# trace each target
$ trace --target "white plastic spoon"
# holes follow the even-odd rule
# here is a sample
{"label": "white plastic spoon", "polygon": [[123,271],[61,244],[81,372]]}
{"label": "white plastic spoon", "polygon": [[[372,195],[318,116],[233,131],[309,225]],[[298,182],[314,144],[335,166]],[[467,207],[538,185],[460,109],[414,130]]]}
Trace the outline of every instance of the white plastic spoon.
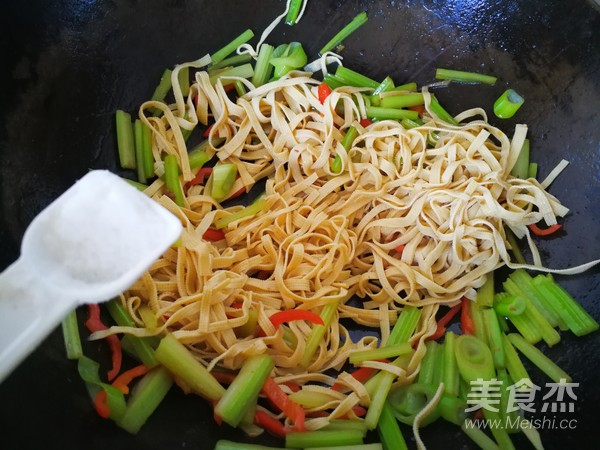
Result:
{"label": "white plastic spoon", "polygon": [[36,217],[26,231],[22,242],[20,258],[0,274],[0,382],[54,329],[69,312],[80,304],[107,301],[129,288],[181,234],[181,223],[174,215],[117,176],[107,171],[93,171],[88,173]]}

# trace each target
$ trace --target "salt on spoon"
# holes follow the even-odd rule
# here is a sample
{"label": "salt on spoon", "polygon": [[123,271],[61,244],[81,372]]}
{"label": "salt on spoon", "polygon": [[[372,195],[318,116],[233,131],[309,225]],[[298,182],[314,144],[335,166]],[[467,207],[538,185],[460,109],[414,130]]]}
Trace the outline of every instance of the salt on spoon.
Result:
{"label": "salt on spoon", "polygon": [[80,304],[107,301],[130,287],[181,234],[181,223],[174,215],[114,174],[101,170],[89,172],[36,217],[26,231],[22,242],[20,258],[0,274],[0,382],[57,326],[68,313]]}

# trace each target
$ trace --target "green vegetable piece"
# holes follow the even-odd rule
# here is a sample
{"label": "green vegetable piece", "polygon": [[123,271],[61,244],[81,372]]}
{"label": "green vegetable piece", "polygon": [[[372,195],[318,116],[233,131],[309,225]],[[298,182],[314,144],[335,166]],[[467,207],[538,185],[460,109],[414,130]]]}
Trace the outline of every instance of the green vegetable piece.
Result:
{"label": "green vegetable piece", "polygon": [[249,41],[254,35],[251,29],[247,29],[233,40],[222,48],[211,55],[212,64],[214,65],[217,64],[228,56],[232,53],[236,51],[239,46]]}
{"label": "green vegetable piece", "polygon": [[343,66],[338,66],[335,74],[336,78],[342,81],[346,86],[365,87],[370,87],[376,90],[380,83],[359,73],[347,68]]}
{"label": "green vegetable piece", "polygon": [[429,107],[430,112],[436,116],[441,120],[446,122],[451,125],[457,126],[458,122],[454,118],[454,117],[445,110],[434,96],[431,96],[431,99]]}
{"label": "green vegetable piece", "polygon": [[324,335],[331,323],[333,317],[337,310],[338,303],[336,302],[325,304],[322,309],[320,315],[324,325],[314,325],[308,338],[306,344],[305,351],[300,361],[300,366],[306,368],[308,367],[317,349],[322,341]]}
{"label": "green vegetable piece", "polygon": [[459,371],[463,379],[468,383],[478,379],[489,380],[495,378],[495,372],[492,354],[488,346],[481,340],[473,335],[461,335],[456,340],[456,358]]}
{"label": "green vegetable piece", "polygon": [[65,318],[62,322],[62,328],[63,336],[67,357],[70,360],[76,360],[82,357],[83,353],[79,331],[78,322],[76,312],[76,310],[72,310]]}
{"label": "green vegetable piece", "polygon": [[469,83],[481,83],[488,84],[492,85],[496,83],[497,78],[492,76],[471,72],[460,71],[438,68],[436,71],[436,79],[443,80],[448,80]]}
{"label": "green vegetable piece", "polygon": [[406,443],[392,409],[387,400],[384,404],[377,427],[378,433],[384,450],[408,450]]}
{"label": "green vegetable piece", "polygon": [[373,92],[373,96],[377,96],[382,93],[390,90],[394,88],[394,83],[391,77],[387,76],[379,85]]}
{"label": "green vegetable piece", "polygon": [[218,201],[224,200],[229,194],[237,176],[238,170],[236,164],[217,164],[213,169],[211,177],[212,179],[212,185],[211,196]]}
{"label": "green vegetable piece", "polygon": [[307,56],[302,46],[299,42],[293,42],[288,45],[279,46],[273,53],[273,55],[270,60],[270,64],[274,66],[274,78],[277,80],[292,70],[305,67],[307,60]]}
{"label": "green vegetable piece", "polygon": [[[172,70],[166,68],[161,77],[160,83],[156,88],[151,98],[151,102],[152,101],[164,102],[165,99],[172,87],[172,83],[171,78]],[[163,112],[157,108],[153,108],[152,112],[155,117],[159,115]]]}
{"label": "green vegetable piece", "polygon": [[452,396],[458,396],[459,392],[460,378],[460,373],[459,373],[455,355],[456,335],[452,332],[447,332],[445,335],[443,362],[443,368],[442,372],[443,376],[443,380],[445,387],[444,394]]}
{"label": "green vegetable piece", "polygon": [[133,128],[131,120],[131,115],[121,110],[117,110],[115,115],[116,121],[116,127],[118,150],[120,165],[124,169],[136,169],[136,154]]}
{"label": "green vegetable piece", "polygon": [[215,222],[215,226],[217,229],[221,229],[234,222],[242,219],[247,217],[251,217],[257,214],[266,208],[267,204],[264,198],[260,197],[248,206],[227,216],[220,219]]}
{"label": "green vegetable piece", "polygon": [[339,45],[349,36],[364,24],[368,21],[367,13],[363,11],[353,18],[353,20],[343,28],[326,44],[322,47],[319,53],[321,55],[336,48]]}
{"label": "green vegetable piece", "polygon": [[146,176],[144,158],[143,128],[142,123],[138,118],[134,123],[134,133],[135,149],[136,165],[138,180],[140,183],[145,184],[146,182]]}
{"label": "green vegetable piece", "polygon": [[242,54],[237,54],[230,57],[226,58],[215,64],[214,63],[209,66],[209,72],[216,70],[225,68],[238,66],[246,63],[250,63],[252,60],[252,56],[247,53]]}
{"label": "green vegetable piece", "polygon": [[555,382],[561,382],[561,380],[565,380],[570,383],[573,379],[557,365],[546,356],[537,348],[528,342],[521,336],[513,333],[512,333],[508,335],[509,341],[535,365]]}
{"label": "green vegetable piece", "polygon": [[270,60],[274,50],[274,47],[268,44],[263,43],[260,48],[258,56],[256,62],[254,70],[254,74],[252,77],[252,84],[256,87],[262,86],[264,84],[270,79],[273,67],[270,63]]}
{"label": "green vegetable piece", "polygon": [[81,356],[78,360],[78,372],[80,376],[84,381],[92,397],[96,396],[100,389],[104,390],[106,394],[106,403],[109,409],[111,419],[117,421],[123,417],[126,407],[125,399],[122,393],[116,388],[109,384],[104,383],[100,380],[99,373],[99,364],[85,356]]}
{"label": "green vegetable piece", "polygon": [[525,139],[511,173],[514,177],[522,179],[527,179],[529,176],[529,168],[530,148],[530,144],[529,139]]}
{"label": "green vegetable piece", "polygon": [[388,345],[376,349],[356,351],[350,353],[349,358],[349,362],[352,364],[357,364],[366,361],[385,359],[396,357],[400,355],[407,354],[412,351],[412,346],[408,343],[400,343],[402,344]]}
{"label": "green vegetable piece", "polygon": [[386,108],[404,108],[413,106],[424,105],[424,98],[422,93],[410,93],[412,94],[394,95],[386,96],[381,99],[381,107]]}
{"label": "green vegetable piece", "polygon": [[374,119],[381,120],[386,120],[388,119],[401,121],[402,119],[418,120],[419,116],[417,111],[401,109],[379,107],[371,106],[366,108],[367,117]]}
{"label": "green vegetable piece", "polygon": [[[412,426],[415,418],[421,411],[432,399],[436,393],[436,387],[429,385],[425,385],[418,383],[414,383],[409,385],[403,386],[395,389],[390,392],[388,399],[389,404],[397,420],[404,424]],[[439,411],[436,409],[424,419],[421,425],[425,426],[436,420],[439,416]]]}
{"label": "green vegetable piece", "polygon": [[325,431],[317,430],[319,431],[295,432],[291,432],[287,434],[285,440],[286,444],[286,448],[301,448],[322,447],[335,446],[347,448],[346,446],[359,445],[363,443],[363,437],[361,432],[356,430]]}
{"label": "green vegetable piece", "polygon": [[523,104],[525,99],[518,93],[512,89],[508,89],[495,101],[493,109],[496,116],[503,119],[507,119],[513,117]]}
{"label": "green vegetable piece", "polygon": [[526,308],[526,303],[523,297],[512,295],[508,295],[504,296],[497,296],[494,307],[498,314],[508,317],[516,316],[520,315],[524,313]]}
{"label": "green vegetable piece", "polygon": [[286,24],[291,26],[297,23],[300,10],[304,0],[291,0],[288,12],[285,19]]}
{"label": "green vegetable piece", "polygon": [[174,195],[176,204],[182,208],[185,204],[185,200],[182,187],[179,178],[179,171],[177,159],[175,155],[170,154],[165,157],[164,161],[165,179],[165,183],[167,188]]}

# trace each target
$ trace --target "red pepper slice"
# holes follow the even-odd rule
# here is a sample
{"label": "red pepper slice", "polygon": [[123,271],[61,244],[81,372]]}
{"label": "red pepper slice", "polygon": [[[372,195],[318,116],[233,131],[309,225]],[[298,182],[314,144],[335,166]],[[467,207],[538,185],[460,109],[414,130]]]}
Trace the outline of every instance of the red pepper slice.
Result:
{"label": "red pepper slice", "polygon": [[224,86],[223,87],[225,92],[227,93],[235,89],[235,84],[233,83],[231,83]]}
{"label": "red pepper slice", "polygon": [[246,193],[246,188],[244,185],[243,187],[225,199],[225,201],[234,199]]}
{"label": "red pepper slice", "polygon": [[407,109],[415,111],[419,114],[420,117],[422,117],[425,111],[425,109],[424,105],[417,105],[413,106],[407,107]]}
{"label": "red pepper slice", "polygon": [[286,434],[286,430],[284,426],[281,422],[264,411],[258,410],[260,411],[256,411],[255,418],[254,420],[255,424],[261,427],[273,435],[281,438],[285,438]]}
{"label": "red pepper slice", "polygon": [[361,119],[359,122],[361,126],[365,127],[365,128],[372,124],[373,122],[371,120],[367,119]]}
{"label": "red pepper slice", "polygon": [[461,309],[463,303],[459,303],[450,309],[437,323],[437,330],[433,335],[428,338],[431,340],[436,340],[440,338],[445,334],[446,330],[446,326],[454,317]]}
{"label": "red pepper slice", "polygon": [[207,168],[203,168],[199,169],[199,170],[194,178],[186,184],[186,188],[187,187],[204,183],[204,179],[208,177],[212,174],[212,168],[208,167]]}
{"label": "red pepper slice", "polygon": [[211,129],[213,128],[214,124],[209,125],[203,134],[203,137],[208,138],[210,134]]}
{"label": "red pepper slice", "polygon": [[94,398],[93,403],[95,409],[99,416],[105,419],[108,419],[110,415],[110,410],[107,404],[107,396],[105,390],[101,389]]}
{"label": "red pepper slice", "polygon": [[321,104],[324,104],[325,101],[328,96],[332,93],[332,89],[325,83],[321,83],[318,87],[318,97]]}
{"label": "red pepper slice", "polygon": [[144,375],[148,372],[148,368],[142,364],[124,372],[115,379],[112,385],[124,394],[129,394],[129,385],[133,379],[137,378]]}
{"label": "red pepper slice", "polygon": [[304,420],[305,422],[305,412],[303,408],[289,398],[272,378],[267,378],[267,379],[262,389],[262,393],[280,410],[294,423],[294,427],[296,431],[305,431]]}
{"label": "red pepper slice", "polygon": [[217,241],[221,240],[225,238],[225,233],[221,230],[214,229],[208,228],[203,235],[203,239],[210,241]]}
{"label": "red pepper slice", "polygon": [[[108,380],[111,381],[117,376],[121,369],[122,359],[122,354],[120,342],[116,334],[105,337],[111,351],[112,357],[112,368],[107,374]],[[100,320],[100,307],[96,304],[88,304],[89,316],[85,324],[85,325],[91,333],[108,329],[108,327]]]}
{"label": "red pepper slice", "polygon": [[461,328],[463,334],[474,334],[475,330],[474,323],[471,316],[470,312],[471,308],[470,300],[463,297],[462,301],[461,320]]}
{"label": "red pepper slice", "polygon": [[395,247],[395,251],[398,252],[401,256],[405,248],[405,245],[397,245],[399,246]]}
{"label": "red pepper slice", "polygon": [[[361,367],[351,373],[351,376],[355,378],[358,382],[364,383],[376,373],[378,369],[366,367]],[[330,387],[332,389],[338,391],[346,387],[340,383],[336,383]],[[376,361],[387,363],[391,362],[386,359]]]}
{"label": "red pepper slice", "polygon": [[544,229],[540,228],[535,224],[534,224],[527,225],[533,233],[538,236],[546,236],[550,235],[554,233],[562,228],[562,224],[555,224],[549,227]]}
{"label": "red pepper slice", "polygon": [[305,310],[300,310],[296,309],[294,310],[286,310],[278,312],[270,316],[269,319],[276,329],[284,322],[288,322],[300,320],[306,320],[318,325],[324,325],[322,318],[317,314],[311,311]]}

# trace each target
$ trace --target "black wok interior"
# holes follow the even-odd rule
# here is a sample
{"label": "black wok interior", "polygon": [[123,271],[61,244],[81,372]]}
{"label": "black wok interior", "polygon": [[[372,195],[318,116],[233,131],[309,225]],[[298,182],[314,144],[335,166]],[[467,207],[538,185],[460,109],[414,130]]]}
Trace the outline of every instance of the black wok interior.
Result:
{"label": "black wok interior", "polygon": [[[436,67],[484,72],[499,77],[496,86],[456,85],[437,91],[441,101],[453,114],[474,106],[484,106],[491,121],[511,134],[516,122],[529,124],[533,160],[538,161],[542,178],[564,157],[572,164],[549,190],[571,209],[557,238],[537,239],[546,266],[560,268],[576,265],[600,257],[600,114],[600,7],[592,0],[543,1],[539,0],[372,0],[356,1],[310,0],[304,19],[295,27],[280,25],[267,41],[275,44],[299,40],[311,57],[340,28],[363,9],[369,13],[369,22],[344,43],[345,64],[378,80],[390,74],[396,82],[432,82]],[[107,168],[125,175],[117,166],[113,113],[118,107],[134,113],[139,104],[150,97],[164,69],[218,49],[248,27],[258,35],[284,8],[283,0],[195,0],[34,0],[3,3],[0,40],[0,270],[17,258],[23,231],[36,214],[89,169]],[[0,447],[4,449],[209,449],[219,438],[246,439],[239,431],[214,424],[208,403],[174,389],[136,437],[97,417],[74,363],[65,359],[60,330],[53,333],[0,387]],[[564,332],[562,342],[546,352],[579,383],[575,412],[556,417],[577,420],[576,429],[541,431],[547,449],[598,448],[598,421],[600,417],[600,333],[577,339]],[[600,321],[600,270],[593,269],[579,276],[559,277],[562,284]],[[437,422],[422,433],[429,448],[475,448],[457,428]],[[493,101],[510,86],[524,95],[526,103],[513,120],[501,121],[491,115]],[[532,368],[533,381],[542,386],[549,380]],[[101,342],[88,345],[90,353],[99,351]],[[258,442],[278,444],[268,435]],[[516,438],[519,447],[530,448],[522,438]],[[404,429],[407,440],[414,446],[409,429]]]}

